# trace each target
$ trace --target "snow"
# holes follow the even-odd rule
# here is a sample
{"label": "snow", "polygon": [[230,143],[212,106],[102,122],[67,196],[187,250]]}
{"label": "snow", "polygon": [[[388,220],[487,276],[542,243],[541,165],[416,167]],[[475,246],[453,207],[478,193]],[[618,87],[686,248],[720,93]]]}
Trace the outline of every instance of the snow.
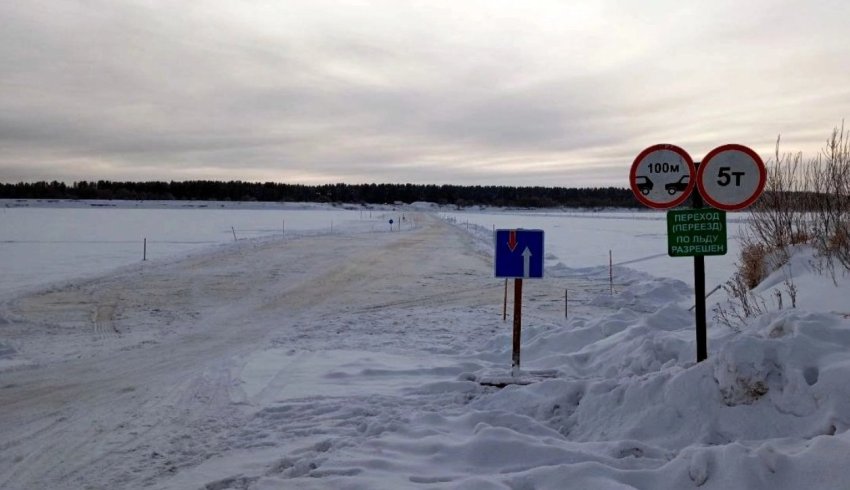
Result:
{"label": "snow", "polygon": [[94,276],[124,265],[136,263],[145,253],[144,240],[147,240],[146,255],[148,259],[165,258],[186,253],[215,244],[224,244],[239,239],[274,236],[294,237],[306,234],[334,233],[333,227],[356,231],[384,231],[385,217],[396,216],[390,209],[364,209],[360,207],[334,208],[305,203],[243,203],[151,201],[33,201],[0,200],[0,252],[4,258],[0,295],[25,287],[33,287],[85,275]]}
{"label": "snow", "polygon": [[[546,245],[547,253],[556,261],[573,268],[584,268],[592,266],[604,266],[607,274],[610,250],[615,267],[626,266],[630,269],[649,273],[658,276],[673,277],[693,286],[693,263],[686,258],[671,259],[667,254],[667,235],[666,214],[658,211],[612,211],[561,212],[524,210],[494,213],[486,210],[479,212],[445,213],[446,217],[464,225],[468,223],[480,234],[491,234],[493,229],[510,229],[514,228],[543,229],[547,236]],[[724,256],[715,256],[706,258],[706,282],[708,290],[725,282],[740,251],[738,240],[745,217],[745,213],[727,213],[728,253]]]}
{"label": "snow", "polygon": [[[3,275],[0,325],[0,488],[402,489],[407,488],[498,489],[660,489],[843,488],[850,477],[850,386],[850,317],[846,304],[850,283],[845,275],[824,273],[812,249],[796,247],[787,266],[773,272],[756,290],[766,311],[733,326],[709,319],[709,359],[696,364],[691,281],[688,260],[664,257],[663,222],[656,213],[450,212],[419,202],[406,211],[403,229],[390,232],[385,219],[398,211],[376,211],[372,220],[353,210],[310,208],[311,221],[340,220],[333,234],[303,228],[284,240],[272,230],[281,214],[265,209],[239,210],[215,222],[210,208],[189,210],[191,223],[218,223],[208,228],[225,238],[143,262],[106,262],[92,270],[58,274],[60,282],[42,282]],[[503,281],[492,277],[492,226],[546,229],[547,278],[525,283],[521,377],[510,377],[511,323],[502,320]],[[116,217],[96,240],[110,243],[134,222],[180,220],[177,210],[154,208],[113,210]],[[102,209],[77,208],[78,215],[60,207],[31,209],[79,231]],[[717,284],[732,274],[735,256],[706,258]],[[236,242],[225,239],[234,215],[244,217],[244,229],[270,230]],[[608,249],[615,249],[615,291],[608,284]],[[34,224],[23,218],[34,242],[46,240]],[[722,290],[709,304],[731,308]],[[789,283],[797,286],[796,308],[790,308]],[[52,278],[51,265],[41,265],[36,273]],[[569,290],[569,314],[564,318],[564,291]],[[87,248],[76,235],[69,248]],[[505,381],[503,389],[481,382]]]}

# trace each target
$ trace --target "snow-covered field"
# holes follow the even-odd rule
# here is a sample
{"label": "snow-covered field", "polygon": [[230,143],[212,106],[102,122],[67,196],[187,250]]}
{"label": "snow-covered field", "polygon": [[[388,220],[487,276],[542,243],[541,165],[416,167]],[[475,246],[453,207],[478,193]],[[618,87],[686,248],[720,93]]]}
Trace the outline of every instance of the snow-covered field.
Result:
{"label": "snow-covered field", "polygon": [[[546,244],[547,253],[555,256],[557,261],[571,268],[609,266],[609,250],[613,264],[659,276],[676,278],[693,286],[693,261],[687,258],[671,259],[667,254],[667,238],[666,213],[647,210],[639,212],[629,211],[566,212],[534,211],[444,213],[447,217],[466,227],[475,225],[491,233],[493,228],[511,229],[516,228],[543,229],[547,237]],[[727,219],[729,252],[724,256],[714,256],[706,259],[706,282],[708,290],[727,281],[739,254],[738,237],[742,231],[747,213],[728,213]]]}
{"label": "snow-covered field", "polygon": [[[83,263],[88,269],[56,276],[61,282],[17,282],[3,270],[4,299],[0,305],[0,488],[309,489],[524,489],[845,488],[850,478],[850,386],[850,314],[847,307],[848,280],[840,275],[833,281],[812,271],[810,251],[798,249],[789,270],[775,272],[759,289],[770,311],[735,328],[711,323],[708,361],[696,364],[689,260],[664,258],[663,223],[655,213],[623,218],[616,213],[561,216],[428,212],[407,210],[402,231],[389,233],[385,215],[364,218],[355,210],[330,232],[277,234],[278,212],[265,224],[209,219],[218,238],[145,261]],[[547,277],[525,283],[522,379],[536,382],[499,389],[478,381],[508,375],[510,363],[510,320],[502,322],[503,281],[492,278],[491,226],[547,229]],[[705,259],[715,282],[729,276],[735,257]],[[790,277],[799,288],[796,310],[789,308],[785,280]],[[270,231],[234,242],[230,227]],[[608,290],[608,249],[615,253],[615,295]],[[88,248],[89,241],[55,235],[70,248]],[[82,214],[65,214],[68,228],[84,227]],[[40,248],[30,247],[15,260],[34,262]],[[154,210],[161,227],[174,210]],[[777,310],[774,289],[785,295],[785,309]],[[570,290],[569,318],[564,318],[564,289]],[[316,210],[320,222],[342,210]],[[145,221],[139,214],[119,229]],[[106,233],[91,241],[116,240]]]}
{"label": "snow-covered field", "polygon": [[294,237],[306,234],[328,234],[343,228],[349,231],[383,231],[389,229],[383,215],[396,216],[390,209],[372,210],[351,206],[346,209],[312,204],[239,203],[152,201],[128,202],[106,201],[28,201],[0,200],[0,254],[4,258],[0,286],[0,294],[62,280],[97,275],[120,266],[137,263],[145,254],[148,259],[171,257],[213,245],[232,242],[236,239],[264,237]]}

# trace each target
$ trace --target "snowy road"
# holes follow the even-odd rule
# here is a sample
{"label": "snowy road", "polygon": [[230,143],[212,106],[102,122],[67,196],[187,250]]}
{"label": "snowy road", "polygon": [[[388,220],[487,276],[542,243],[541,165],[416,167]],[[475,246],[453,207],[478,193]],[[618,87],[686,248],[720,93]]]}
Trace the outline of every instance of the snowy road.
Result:
{"label": "snowy road", "polygon": [[[346,395],[347,376],[340,366],[403,364],[419,373],[457,374],[464,367],[454,360],[441,372],[440,355],[458,353],[470,344],[478,345],[503,324],[493,312],[501,297],[500,283],[490,276],[490,259],[472,245],[470,236],[430,216],[419,216],[420,228],[407,232],[314,237],[287,241],[251,242],[174,263],[145,264],[113,275],[19,298],[4,306],[7,338],[30,365],[1,374],[0,400],[0,488],[70,488],[133,487],[165,481],[174,474],[239,444],[232,432],[256,419],[255,414],[287,392],[292,397]],[[485,310],[493,329],[456,321],[451,309]],[[370,384],[364,379],[367,398],[389,387],[410,383],[394,373]],[[316,368],[336,369],[334,378],[316,379]]]}
{"label": "snowy road", "polygon": [[[418,223],[402,232],[361,233],[354,228],[323,236],[242,241],[182,258],[142,263],[93,279],[71,281],[0,302],[0,489],[359,489],[517,489],[608,488],[660,489],[841,488],[850,476],[846,464],[850,443],[850,392],[846,387],[850,322],[843,312],[849,284],[826,281],[811,268],[811,254],[794,258],[794,278],[800,285],[799,304],[814,307],[767,311],[736,330],[715,323],[709,330],[709,361],[695,364],[692,292],[683,282],[619,267],[614,291],[609,290],[607,267],[569,267],[548,255],[546,280],[525,282],[523,320],[523,368],[548,370],[554,377],[500,390],[478,383],[483,377],[506,375],[510,357],[510,325],[501,319],[503,282],[492,277],[491,230],[472,226],[469,231],[427,215],[407,216]],[[761,292],[771,298],[791,273],[782,270],[768,277]],[[564,288],[570,288],[570,319],[563,319]]]}

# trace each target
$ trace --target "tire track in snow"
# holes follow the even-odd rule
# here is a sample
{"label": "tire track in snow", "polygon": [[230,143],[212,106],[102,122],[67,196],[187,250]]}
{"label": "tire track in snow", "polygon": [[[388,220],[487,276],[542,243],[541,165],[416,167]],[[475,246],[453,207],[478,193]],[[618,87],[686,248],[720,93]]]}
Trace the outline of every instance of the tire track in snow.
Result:
{"label": "tire track in snow", "polygon": [[[507,329],[501,319],[502,281],[493,280],[490,259],[464,231],[426,216],[419,218],[420,229],[398,233],[308,237],[276,242],[244,242],[179,262],[157,263],[10,301],[2,317],[15,319],[3,330],[13,332],[24,353],[40,360],[35,368],[2,373],[12,388],[0,390],[0,469],[0,488],[133,488],[149,485],[178,488],[179,476],[234,448],[269,451],[272,455],[263,470],[253,475],[224,474],[214,486],[250,485],[254,478],[266,473],[288,478],[309,473],[323,476],[318,460],[346,444],[359,444],[386,430],[398,429],[412,409],[441,411],[468,401],[467,384],[454,381],[463,365],[463,350]],[[240,359],[273,349],[298,352],[346,352],[391,354],[412,363],[442,355],[455,355],[448,373],[440,366],[424,373],[454,385],[444,394],[404,392],[402,396],[369,392],[354,396],[287,397],[293,385],[287,378],[270,378],[275,387],[249,400],[234,375]],[[343,386],[356,380],[386,384],[395,377],[411,376],[409,370],[359,365],[339,365],[322,380]],[[538,282],[527,287],[528,300],[555,310],[560,284]],[[114,329],[121,333],[91,340],[92,310],[97,332]],[[455,320],[475,316],[474,323]]]}
{"label": "tire track in snow", "polygon": [[[0,457],[0,488],[126,487],[167,477],[217,451],[214,433],[244,424],[245,408],[233,403],[234,389],[226,367],[228,360],[270,345],[269,338],[289,338],[302,321],[365,304],[392,304],[423,293],[440,301],[428,288],[442,286],[437,278],[425,284],[399,282],[399,278],[414,277],[423,265],[430,270],[468,273],[471,289],[478,288],[486,263],[467,257],[461,236],[434,220],[423,219],[424,227],[411,232],[337,237],[315,237],[267,243],[239,243],[228,249],[180,262],[151,265],[16,299],[6,306],[15,321],[3,328],[14,335],[24,354],[39,360],[32,369],[3,372],[7,389],[0,390],[0,447],[7,448]],[[92,310],[96,332],[120,331],[115,336],[91,339]],[[322,328],[302,345],[322,345]],[[444,253],[432,253],[437,246],[454,250],[448,261]],[[403,343],[404,331],[386,331]]]}

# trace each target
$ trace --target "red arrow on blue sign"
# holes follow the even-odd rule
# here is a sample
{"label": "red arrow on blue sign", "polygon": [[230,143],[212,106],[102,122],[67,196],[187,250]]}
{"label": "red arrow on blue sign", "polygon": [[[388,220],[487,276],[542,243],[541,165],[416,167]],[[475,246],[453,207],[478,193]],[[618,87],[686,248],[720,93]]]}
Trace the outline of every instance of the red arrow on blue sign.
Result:
{"label": "red arrow on blue sign", "polygon": [[509,237],[507,245],[511,252],[514,252],[516,248],[518,243],[517,240],[517,235],[516,230],[511,230],[509,233]]}

